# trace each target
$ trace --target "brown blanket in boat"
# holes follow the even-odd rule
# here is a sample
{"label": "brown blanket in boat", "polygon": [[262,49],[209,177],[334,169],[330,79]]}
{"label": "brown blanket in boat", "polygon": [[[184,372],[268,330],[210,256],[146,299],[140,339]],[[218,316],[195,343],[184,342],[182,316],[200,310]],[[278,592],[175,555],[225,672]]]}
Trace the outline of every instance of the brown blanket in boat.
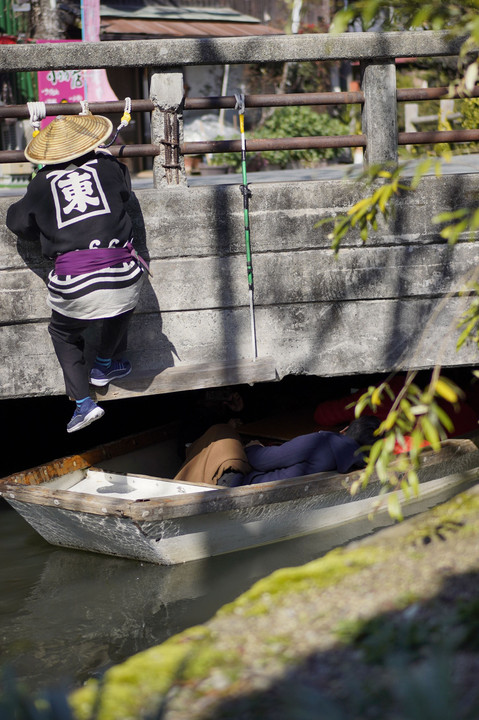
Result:
{"label": "brown blanket in boat", "polygon": [[227,424],[218,424],[213,426],[187,448],[185,462],[174,479],[178,481],[199,482],[216,485],[223,473],[229,470],[246,474],[253,470],[248,462],[239,434],[233,427]]}

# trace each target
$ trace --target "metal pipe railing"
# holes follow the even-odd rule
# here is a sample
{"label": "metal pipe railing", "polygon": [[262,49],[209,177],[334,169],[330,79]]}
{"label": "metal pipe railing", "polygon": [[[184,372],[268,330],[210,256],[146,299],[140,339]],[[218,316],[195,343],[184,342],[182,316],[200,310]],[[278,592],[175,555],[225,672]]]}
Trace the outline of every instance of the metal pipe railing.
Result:
{"label": "metal pipe railing", "polygon": [[[245,106],[251,108],[297,106],[359,104],[365,101],[363,91],[337,92],[282,94],[245,95]],[[224,96],[222,97],[207,97],[185,98],[184,110],[234,109],[236,104],[235,96]],[[47,103],[46,108],[46,116],[69,115],[77,114],[83,110],[80,103]],[[89,104],[91,111],[97,114],[122,113],[124,109],[124,103],[120,101],[112,101],[110,102],[93,102]],[[0,107],[0,118],[12,118],[21,119],[30,117],[27,105],[7,105]],[[132,112],[152,112],[155,106],[151,100],[132,100]]]}
{"label": "metal pipe railing", "polygon": [[475,142],[479,141],[479,129],[468,129],[467,130],[433,131],[403,132],[398,133],[398,145],[453,143],[456,142]]}
{"label": "metal pipe railing", "polygon": [[425,101],[444,98],[451,99],[466,99],[469,97],[479,97],[479,85],[476,85],[470,93],[466,94],[456,89],[453,93],[449,87],[408,88],[397,89],[397,102],[404,102]]}
{"label": "metal pipe railing", "polygon": [[[108,148],[108,150],[113,156],[123,158],[146,157],[154,157],[160,154],[160,149],[157,145],[149,144],[132,144],[128,145],[114,145]],[[24,150],[8,150],[6,151],[0,151],[0,163],[15,162],[25,162]]]}
{"label": "metal pipe railing", "polygon": [[[245,95],[245,106],[250,108],[295,106],[360,104],[364,103],[364,93],[360,91],[332,92]],[[367,141],[365,134],[353,135],[264,139],[247,139],[246,152],[258,152],[272,150],[296,150],[326,148],[366,147]],[[479,130],[452,130],[448,131],[406,132],[398,133],[398,145],[427,144],[479,141]],[[179,147],[181,155],[201,155],[207,153],[241,152],[241,140],[219,141],[184,142]],[[424,101],[445,98],[455,99],[465,97],[458,92],[451,93],[448,87],[397,89],[397,102]],[[233,95],[223,97],[185,98],[184,110],[234,109],[237,101]],[[108,148],[113,155],[126,158],[141,157],[154,157],[160,154],[159,146],[152,144],[115,145]],[[46,116],[79,114],[82,110],[81,103],[52,103],[46,105]],[[0,119],[10,118],[21,119],[30,117],[27,105],[0,105]],[[125,104],[121,101],[89,103],[91,111],[100,114],[123,113]],[[131,102],[131,112],[152,112],[156,105],[149,99],[138,99]],[[20,150],[0,151],[0,162],[21,162],[25,160],[24,152]],[[468,97],[479,97],[479,84],[472,91]]]}
{"label": "metal pipe railing", "polygon": [[[364,134],[356,135],[309,137],[267,139],[246,139],[246,152],[257,152],[277,150],[300,150],[326,148],[340,148],[367,147],[367,139]],[[451,143],[456,142],[479,142],[479,129],[469,130],[411,132],[399,132],[398,137],[398,145]],[[187,142],[180,144],[179,150],[182,155],[201,155],[207,153],[241,152],[241,140],[236,140],[217,141]],[[134,145],[113,145],[108,149],[114,156],[122,158],[147,157],[154,157],[160,154],[159,146],[152,144]],[[24,152],[20,150],[0,151],[0,162],[23,162],[25,158]]]}
{"label": "metal pipe railing", "polygon": [[[76,115],[83,111],[80,103],[47,103],[45,106],[46,116],[71,115]],[[125,108],[124,102],[120,101],[111,101],[107,102],[95,102],[89,103],[90,110],[95,114],[102,114],[123,113]],[[0,105],[0,119],[6,118],[25,119],[30,117],[29,110],[25,103],[20,105]],[[152,112],[154,108],[152,101],[148,99],[144,100],[141,99],[137,100],[132,100],[132,112]]]}
{"label": "metal pipe railing", "polygon": [[[364,102],[364,93],[360,91],[349,91],[347,92],[328,92],[306,93],[245,95],[245,107],[254,108],[295,106],[359,104]],[[236,98],[228,95],[223,97],[191,98],[185,98],[185,110],[226,109],[235,108]]]}
{"label": "metal pipe railing", "polygon": [[[245,107],[255,108],[295,106],[361,104],[364,102],[364,93],[360,91],[347,91],[342,92],[331,92],[245,95]],[[438,87],[434,88],[410,88],[397,90],[397,102],[425,101],[443,98],[460,99],[466,97],[456,90],[453,94],[448,87]],[[229,109],[235,109],[236,100],[234,96],[203,97],[185,98],[184,110]],[[70,115],[77,114],[82,111],[81,103],[47,103],[46,108],[46,116],[55,116],[61,114]],[[97,114],[122,113],[124,109],[124,103],[120,101],[90,102],[90,109]],[[0,118],[13,118],[20,119],[29,117],[28,106],[24,105],[8,105],[0,106]],[[155,106],[151,100],[147,99],[132,100],[132,112],[152,112]],[[479,85],[477,85],[467,97],[479,97]]]}
{"label": "metal pipe railing", "polygon": [[[343,136],[323,136],[301,137],[270,139],[249,139],[245,141],[247,152],[254,152],[276,150],[299,150],[325,148],[366,147],[366,135],[345,135]],[[220,141],[185,142],[180,147],[183,155],[210,153],[241,152],[241,140],[227,140]]]}

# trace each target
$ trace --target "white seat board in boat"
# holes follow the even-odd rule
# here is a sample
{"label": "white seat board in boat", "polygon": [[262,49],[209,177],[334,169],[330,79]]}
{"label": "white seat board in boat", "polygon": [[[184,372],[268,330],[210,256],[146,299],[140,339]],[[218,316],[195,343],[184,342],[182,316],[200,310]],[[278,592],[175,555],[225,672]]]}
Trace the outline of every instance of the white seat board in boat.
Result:
{"label": "white seat board in boat", "polygon": [[88,470],[84,478],[70,487],[68,491],[132,500],[168,497],[177,495],[201,492],[218,489],[188,483],[181,483],[166,479],[160,479],[105,472],[96,470]]}

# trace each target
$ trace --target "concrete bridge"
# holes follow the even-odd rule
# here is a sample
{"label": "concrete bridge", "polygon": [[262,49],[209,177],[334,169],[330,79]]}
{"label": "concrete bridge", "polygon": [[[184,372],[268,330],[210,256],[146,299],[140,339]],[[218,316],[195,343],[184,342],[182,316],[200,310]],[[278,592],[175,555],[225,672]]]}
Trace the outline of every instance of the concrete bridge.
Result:
{"label": "concrete bridge", "polygon": [[[465,301],[459,294],[465,275],[478,265],[479,247],[465,238],[452,249],[442,239],[430,219],[440,211],[477,205],[479,177],[476,173],[425,177],[419,191],[399,196],[394,217],[377,229],[364,248],[357,234],[347,238],[337,258],[331,251],[327,227],[315,227],[319,219],[348,209],[365,191],[352,180],[256,183],[251,184],[250,215],[253,260],[257,358],[253,354],[244,240],[243,201],[237,185],[189,186],[184,171],[184,153],[179,155],[180,169],[173,183],[166,178],[164,132],[172,117],[178,123],[180,142],[183,107],[182,68],[192,65],[237,64],[311,60],[358,60],[362,67],[362,134],[357,141],[366,147],[366,162],[396,161],[398,144],[412,139],[398,137],[395,58],[455,56],[459,46],[438,32],[397,33],[352,33],[339,36],[313,35],[207,40],[147,40],[124,42],[0,46],[1,63],[4,71],[89,68],[148,67],[151,71],[150,95],[155,187],[136,191],[131,206],[139,244],[147,248],[153,276],[146,284],[131,327],[128,352],[135,369],[132,377],[106,392],[104,399],[278,379],[290,374],[330,376],[430,367],[439,362],[446,366],[468,366],[478,362],[473,347],[456,352],[457,320]],[[49,311],[46,305],[45,280],[49,267],[36,248],[20,242],[4,227],[11,197],[0,199],[0,399],[64,394],[63,382],[47,330]]]}

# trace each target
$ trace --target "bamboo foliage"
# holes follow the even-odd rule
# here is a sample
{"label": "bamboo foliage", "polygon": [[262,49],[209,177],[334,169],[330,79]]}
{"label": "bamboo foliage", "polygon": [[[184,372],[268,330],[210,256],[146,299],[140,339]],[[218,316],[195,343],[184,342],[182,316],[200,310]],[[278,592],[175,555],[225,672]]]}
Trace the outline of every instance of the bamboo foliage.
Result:
{"label": "bamboo foliage", "polygon": [[[355,414],[357,418],[368,408],[376,413],[386,398],[393,401],[392,407],[376,432],[378,439],[369,450],[366,466],[358,480],[353,483],[350,491],[354,495],[367,485],[374,472],[382,484],[378,507],[382,500],[382,494],[391,493],[388,498],[388,509],[391,516],[398,520],[402,519],[401,501],[399,490],[406,499],[420,494],[418,472],[421,454],[424,447],[430,447],[436,451],[440,451],[440,444],[454,428],[449,415],[438,402],[442,400],[450,404],[452,408],[456,407],[463,396],[462,390],[450,380],[441,376],[439,367],[435,367],[429,385],[423,390],[414,382],[417,372],[409,373],[401,390],[395,397],[390,385],[390,379],[377,386],[370,386],[355,405]],[[397,456],[396,450],[403,448],[403,452]]]}
{"label": "bamboo foliage", "polygon": [[[421,389],[414,381],[418,373],[410,372],[401,391],[395,397],[390,385],[391,378],[377,386],[370,386],[355,405],[355,414],[357,418],[367,409],[376,413],[386,398],[392,401],[392,407],[377,431],[378,440],[369,448],[366,466],[360,478],[350,490],[353,494],[365,487],[374,473],[381,481],[384,493],[393,491],[388,500],[389,514],[398,520],[402,518],[401,499],[420,493],[418,475],[421,453],[428,446],[440,451],[440,444],[454,429],[450,414],[443,409],[444,402],[454,410],[463,396],[461,389],[441,374],[441,368],[437,363],[426,389]],[[479,78],[477,51],[479,44],[479,3],[475,0],[464,0],[460,2],[444,2],[437,0],[420,4],[413,0],[393,0],[385,6],[380,0],[359,0],[346,6],[334,16],[331,33],[343,32],[360,22],[363,30],[379,30],[414,28],[426,30],[445,30],[453,36],[463,38],[457,64],[457,77],[451,85],[451,91],[458,91],[467,98]],[[323,219],[317,225],[331,224],[330,238],[333,251],[338,254],[342,242],[351,231],[358,231],[363,244],[367,242],[370,232],[377,231],[379,218],[387,221],[394,213],[400,193],[415,191],[426,173],[433,169],[437,175],[441,175],[441,162],[449,159],[444,151],[438,161],[427,158],[418,164],[411,179],[405,177],[411,172],[407,162],[393,167],[384,166],[368,167],[358,179],[365,186],[365,196],[351,207],[346,213]],[[439,235],[451,245],[464,240],[474,240],[479,227],[479,209],[461,208],[453,212],[439,214],[431,219],[432,224],[440,226]],[[469,341],[479,346],[479,295],[478,270],[474,267],[472,280],[466,283],[461,293],[468,301],[466,309],[457,322],[460,332],[457,349]],[[398,447],[404,450],[397,456]]]}
{"label": "bamboo foliage", "polygon": [[[358,178],[358,182],[362,182],[366,188],[372,188],[372,192],[354,204],[345,214],[324,218],[316,224],[316,227],[331,224],[332,229],[328,237],[331,241],[331,246],[335,253],[339,252],[341,243],[348,233],[356,228],[359,232],[363,243],[367,242],[370,230],[378,231],[378,219],[382,216],[386,221],[394,212],[393,202],[399,195],[401,191],[411,191],[417,188],[421,179],[430,169],[433,164],[433,160],[428,158],[418,164],[411,180],[404,178],[409,169],[408,163],[392,167],[385,165],[379,165],[368,167]],[[436,175],[441,174],[441,166],[440,161],[434,161]]]}

